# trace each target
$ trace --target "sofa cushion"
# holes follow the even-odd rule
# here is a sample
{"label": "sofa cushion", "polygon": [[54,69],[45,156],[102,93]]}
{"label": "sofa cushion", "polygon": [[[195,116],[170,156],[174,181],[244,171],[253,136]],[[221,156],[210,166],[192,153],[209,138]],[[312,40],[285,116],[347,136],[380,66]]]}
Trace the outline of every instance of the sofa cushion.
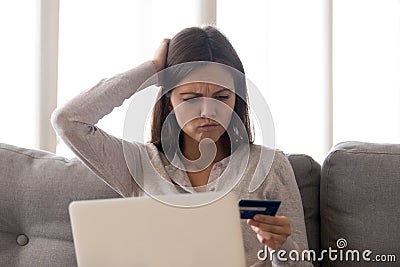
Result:
{"label": "sofa cushion", "polygon": [[[306,227],[308,244],[310,249],[316,251],[320,251],[320,208],[319,204],[320,198],[320,189],[321,167],[317,162],[307,155],[301,154],[289,154],[287,155],[293,169],[302,199]],[[319,266],[318,262],[316,261],[313,266]]]}
{"label": "sofa cushion", "polygon": [[0,143],[0,266],[76,266],[76,262],[68,212],[68,206],[71,201],[76,200],[120,197],[112,190],[76,158],[70,160],[45,151],[26,149]]}
{"label": "sofa cushion", "polygon": [[[325,249],[332,248],[341,250],[345,252],[349,250],[358,250],[360,254],[360,262],[333,261],[328,263],[327,256],[323,262],[330,266],[364,266],[368,263],[363,261],[361,253],[365,250],[373,251],[371,258],[378,254],[396,254],[396,258],[400,260],[400,235],[399,226],[400,210],[398,206],[400,202],[400,145],[386,144],[374,144],[358,142],[345,142],[336,145],[325,160],[322,170],[321,183],[321,247]],[[397,264],[385,262],[384,266],[394,266]],[[375,267],[376,262],[369,263]],[[342,239],[337,245],[337,240]]]}

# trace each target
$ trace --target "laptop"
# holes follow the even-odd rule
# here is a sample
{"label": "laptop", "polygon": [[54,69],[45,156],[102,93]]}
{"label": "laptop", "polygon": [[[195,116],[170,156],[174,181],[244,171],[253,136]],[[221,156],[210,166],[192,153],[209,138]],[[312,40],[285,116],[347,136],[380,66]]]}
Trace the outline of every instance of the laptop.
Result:
{"label": "laptop", "polygon": [[[231,192],[225,195],[205,193],[167,195],[158,200],[148,197],[75,201],[70,204],[69,209],[77,262],[79,267],[100,267],[104,266],[133,267],[204,267],[221,266],[242,267],[246,266],[237,196]],[[205,203],[211,200],[211,204],[195,207],[179,207],[164,203]]]}

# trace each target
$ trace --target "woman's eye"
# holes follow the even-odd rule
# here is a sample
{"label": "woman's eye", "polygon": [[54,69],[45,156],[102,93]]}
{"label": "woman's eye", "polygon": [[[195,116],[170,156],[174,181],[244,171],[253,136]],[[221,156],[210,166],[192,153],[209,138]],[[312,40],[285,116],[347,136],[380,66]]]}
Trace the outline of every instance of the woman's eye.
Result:
{"label": "woman's eye", "polygon": [[197,95],[196,97],[191,97],[183,99],[183,101],[193,102],[198,100],[198,99]]}
{"label": "woman's eye", "polygon": [[[217,100],[224,101],[228,99],[229,99],[230,96],[228,95],[220,95],[222,96],[217,96],[215,97]],[[198,100],[200,98],[196,96],[193,97],[191,97],[183,99],[183,101],[194,102]]]}
{"label": "woman's eye", "polygon": [[215,97],[219,100],[223,100],[221,101],[229,99],[229,95],[223,95]]}

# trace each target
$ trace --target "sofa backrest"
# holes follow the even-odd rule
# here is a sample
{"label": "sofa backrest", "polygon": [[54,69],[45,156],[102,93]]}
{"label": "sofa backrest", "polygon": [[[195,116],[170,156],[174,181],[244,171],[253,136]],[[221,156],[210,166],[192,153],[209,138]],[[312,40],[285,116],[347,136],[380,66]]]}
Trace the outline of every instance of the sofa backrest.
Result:
{"label": "sofa backrest", "polygon": [[[400,145],[388,144],[374,144],[358,142],[345,142],[335,146],[325,160],[322,168],[321,185],[321,248],[326,250],[330,248],[344,251],[355,250],[359,251],[360,262],[335,260],[328,263],[328,258],[324,257],[324,266],[368,266],[366,262],[360,259],[364,250],[372,251],[371,259],[379,254],[386,255],[395,254],[397,261],[400,261],[400,233],[399,229],[400,221],[400,169]],[[399,266],[394,262],[384,262],[382,266]],[[370,266],[377,266],[378,262],[369,262]]]}
{"label": "sofa backrest", "polygon": [[77,159],[69,160],[47,152],[21,148],[0,143],[0,266],[50,266],[54,267],[61,266],[76,266],[76,261],[68,212],[68,204],[74,200],[118,197],[118,194],[103,183]]}
{"label": "sofa backrest", "polygon": [[[320,251],[320,204],[319,206],[320,198],[320,190],[321,168],[320,164],[318,163],[309,156],[304,154],[287,154],[288,158],[292,166],[301,195],[304,213],[309,249],[318,252]],[[315,261],[313,266],[319,266],[319,262]]]}

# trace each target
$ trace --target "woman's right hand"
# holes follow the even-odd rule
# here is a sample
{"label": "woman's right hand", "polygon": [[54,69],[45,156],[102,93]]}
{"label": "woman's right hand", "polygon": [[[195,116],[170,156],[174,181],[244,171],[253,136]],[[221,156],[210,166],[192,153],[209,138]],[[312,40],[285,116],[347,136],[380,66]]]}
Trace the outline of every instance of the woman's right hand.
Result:
{"label": "woman's right hand", "polygon": [[168,47],[170,40],[171,39],[165,38],[157,49],[154,55],[154,57],[152,61],[156,68],[158,72],[164,69],[165,67],[167,56],[168,51]]}

